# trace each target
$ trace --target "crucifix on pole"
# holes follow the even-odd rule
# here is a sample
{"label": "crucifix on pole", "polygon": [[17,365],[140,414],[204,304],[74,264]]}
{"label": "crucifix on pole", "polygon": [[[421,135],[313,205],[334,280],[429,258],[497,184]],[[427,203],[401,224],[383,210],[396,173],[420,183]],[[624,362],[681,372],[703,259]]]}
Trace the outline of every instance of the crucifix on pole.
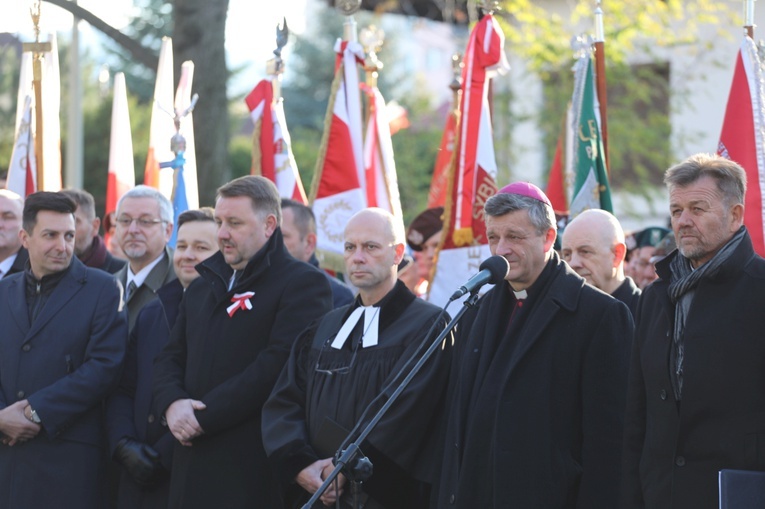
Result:
{"label": "crucifix on pole", "polygon": [[43,128],[42,87],[42,69],[44,58],[44,54],[51,51],[51,42],[40,42],[40,25],[39,27],[41,4],[41,0],[35,0],[30,10],[31,15],[34,26],[35,38],[35,42],[29,43],[23,43],[23,51],[33,53],[33,84],[35,100],[34,108],[35,110],[35,128],[34,133],[36,161],[37,163],[37,175],[36,190],[44,190]]}

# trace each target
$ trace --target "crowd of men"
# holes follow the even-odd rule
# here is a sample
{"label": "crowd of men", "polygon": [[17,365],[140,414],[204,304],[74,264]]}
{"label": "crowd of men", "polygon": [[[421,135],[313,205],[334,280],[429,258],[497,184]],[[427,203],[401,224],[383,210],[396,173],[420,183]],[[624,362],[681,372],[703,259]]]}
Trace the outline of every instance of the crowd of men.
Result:
{"label": "crowd of men", "polygon": [[[449,316],[426,299],[443,224],[443,208],[426,210],[405,229],[401,219],[375,207],[359,211],[344,229],[345,283],[318,268],[315,219],[310,207],[281,197],[272,182],[254,175],[233,180],[218,189],[215,207],[183,212],[174,225],[172,203],[153,187],[135,186],[119,200],[109,241],[100,237],[93,197],[84,191],[38,192],[24,198],[0,189],[0,508],[300,508],[319,490],[336,467],[337,455],[395,394],[397,398],[359,447],[359,460],[346,465],[313,506],[374,509],[441,508],[713,509],[718,505],[718,470],[765,470],[765,315],[758,310],[765,293],[765,261],[755,253],[743,219],[747,177],[738,163],[700,153],[666,170],[671,230],[654,226],[626,236],[617,218],[601,209],[582,212],[559,233],[551,202],[538,187],[521,181],[507,185],[486,201],[483,209],[490,252],[507,260],[507,276],[466,309],[457,327],[448,331]],[[403,391],[396,390],[413,365],[441,333],[444,338]]]}

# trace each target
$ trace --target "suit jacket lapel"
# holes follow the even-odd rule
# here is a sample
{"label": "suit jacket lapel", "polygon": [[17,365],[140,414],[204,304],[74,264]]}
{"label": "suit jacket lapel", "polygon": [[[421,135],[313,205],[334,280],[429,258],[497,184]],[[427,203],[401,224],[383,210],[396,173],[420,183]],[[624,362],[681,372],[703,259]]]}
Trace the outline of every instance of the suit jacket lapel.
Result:
{"label": "suit jacket lapel", "polygon": [[25,342],[31,339],[60,311],[62,307],[69,303],[82,288],[87,277],[85,267],[73,256],[71,269],[56,286],[28,332]]}
{"label": "suit jacket lapel", "polygon": [[25,285],[26,281],[25,276],[20,278],[17,277],[10,285],[8,293],[10,297],[9,307],[14,321],[22,333],[22,337],[25,337],[30,328],[29,315],[26,299],[26,292]]}

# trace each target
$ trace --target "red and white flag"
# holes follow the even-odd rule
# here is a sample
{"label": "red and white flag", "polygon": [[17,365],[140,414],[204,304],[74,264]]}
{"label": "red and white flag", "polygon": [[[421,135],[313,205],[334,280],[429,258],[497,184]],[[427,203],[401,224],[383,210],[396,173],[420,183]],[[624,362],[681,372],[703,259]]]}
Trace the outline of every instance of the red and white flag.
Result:
{"label": "red and white flag", "polygon": [[334,48],[338,56],[327,115],[328,128],[324,133],[317,161],[312,188],[312,203],[317,222],[317,255],[323,267],[338,270],[343,270],[342,258],[345,226],[352,215],[366,207],[365,184],[365,170],[363,160],[362,120],[358,68],[364,59],[363,49],[357,42],[338,40]]}
{"label": "red and white flag", "polygon": [[720,138],[717,150],[718,154],[740,164],[745,170],[747,177],[747,190],[745,198],[745,211],[744,222],[751,237],[755,251],[761,256],[765,256],[765,221],[762,217],[765,213],[765,190],[763,186],[765,179],[765,96],[763,76],[755,43],[750,38],[745,36],[738,55]]}
{"label": "red and white flag", "polygon": [[452,110],[448,115],[434,169],[429,192],[427,208],[443,207],[445,205],[449,176],[456,140],[456,133],[458,110]]}
{"label": "red and white flag", "polygon": [[361,86],[368,99],[369,112],[364,143],[364,157],[367,207],[380,207],[403,220],[397,176],[392,144],[389,120],[385,101],[378,88],[362,84]]}
{"label": "red and white flag", "polygon": [[111,125],[107,185],[106,197],[105,217],[116,211],[118,201],[126,192],[135,186],[135,173],[132,138],[124,72],[115,73]]}
{"label": "red and white flag", "polygon": [[437,305],[444,305],[455,289],[476,272],[481,262],[490,255],[485,232],[483,205],[497,190],[496,180],[497,168],[494,151],[488,98],[489,80],[495,72],[505,73],[509,67],[503,50],[504,36],[498,24],[492,15],[486,15],[476,25],[471,33],[465,56],[462,78],[462,91],[454,171],[446,201],[444,217],[444,228],[437,256],[436,268],[429,292],[429,300]]}
{"label": "red and white flag", "polygon": [[282,98],[274,102],[272,78],[260,81],[245,99],[255,128],[254,132],[251,174],[256,175],[261,175],[275,183],[281,197],[295,200],[304,204],[308,203],[302,182],[292,150],[290,138],[285,118]]}
{"label": "red and white flag", "polygon": [[23,104],[22,114],[16,131],[16,135],[7,177],[6,188],[24,197],[35,192],[36,188],[37,170],[32,120],[31,96],[27,95]]}
{"label": "red and white flag", "polygon": [[170,141],[175,132],[173,118],[174,98],[173,89],[174,85],[173,68],[172,39],[165,36],[162,40],[154,92],[150,128],[150,137],[144,176],[144,184],[158,189],[171,200],[173,185],[173,171],[169,169],[160,170],[159,163],[170,161],[175,157],[170,146]]}
{"label": "red and white flag", "polygon": [[[62,189],[60,135],[60,107],[61,87],[56,33],[49,33],[51,49],[43,54],[41,90],[43,121],[42,133],[43,137],[42,158],[44,175],[42,189],[38,189],[36,173],[33,180],[34,190],[57,191]],[[22,55],[17,104],[16,127],[17,139],[26,114],[29,114],[29,135],[33,140],[37,134],[35,94],[33,84],[33,54],[25,51]],[[25,190],[27,183],[26,175],[27,169],[19,167],[13,168],[12,165],[9,169],[9,179],[13,178],[14,186],[19,185],[15,182],[23,181]],[[36,162],[38,155],[34,151],[35,145],[33,141],[31,150]],[[28,96],[30,100],[29,107],[25,104]],[[26,195],[14,189],[19,195]],[[27,163],[31,162],[27,157]]]}

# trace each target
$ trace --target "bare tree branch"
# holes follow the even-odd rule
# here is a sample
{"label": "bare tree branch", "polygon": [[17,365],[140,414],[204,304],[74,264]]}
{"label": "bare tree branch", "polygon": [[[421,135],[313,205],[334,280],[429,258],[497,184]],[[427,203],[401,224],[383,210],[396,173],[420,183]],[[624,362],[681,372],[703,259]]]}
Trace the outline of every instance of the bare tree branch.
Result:
{"label": "bare tree branch", "polygon": [[152,71],[156,71],[158,64],[158,56],[151,50],[143,46],[137,41],[122,33],[117,29],[113,27],[91,12],[68,0],[43,0],[46,2],[57,6],[69,12],[74,16],[87,22],[113,40],[131,54],[134,59],[142,64]]}

